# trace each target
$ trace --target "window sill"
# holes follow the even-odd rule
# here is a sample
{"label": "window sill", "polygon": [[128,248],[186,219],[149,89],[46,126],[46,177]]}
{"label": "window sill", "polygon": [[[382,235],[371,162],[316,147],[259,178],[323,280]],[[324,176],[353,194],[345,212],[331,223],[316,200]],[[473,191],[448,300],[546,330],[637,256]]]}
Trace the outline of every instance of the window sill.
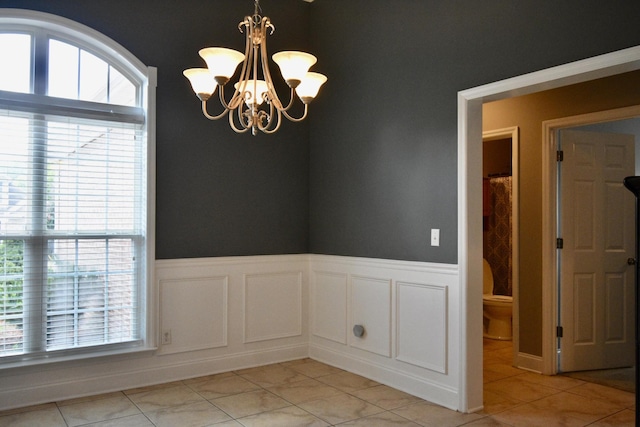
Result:
{"label": "window sill", "polygon": [[27,373],[32,370],[39,372],[46,370],[51,370],[65,368],[69,365],[76,367],[85,366],[93,363],[106,361],[101,359],[106,359],[113,361],[120,359],[128,359],[132,357],[142,357],[156,352],[158,347],[154,347],[139,345],[115,348],[110,348],[70,354],[66,352],[47,354],[43,356],[19,356],[11,357],[7,361],[0,359],[0,375],[8,373],[15,374],[16,372]]}

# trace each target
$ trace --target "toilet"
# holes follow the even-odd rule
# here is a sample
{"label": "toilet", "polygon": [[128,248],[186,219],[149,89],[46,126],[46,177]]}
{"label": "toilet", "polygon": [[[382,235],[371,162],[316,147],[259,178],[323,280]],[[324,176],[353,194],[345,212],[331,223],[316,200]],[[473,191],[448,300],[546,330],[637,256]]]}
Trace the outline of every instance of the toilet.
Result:
{"label": "toilet", "polygon": [[484,337],[499,340],[512,340],[512,296],[494,295],[494,285],[493,274],[490,266],[486,259],[483,259],[483,309]]}

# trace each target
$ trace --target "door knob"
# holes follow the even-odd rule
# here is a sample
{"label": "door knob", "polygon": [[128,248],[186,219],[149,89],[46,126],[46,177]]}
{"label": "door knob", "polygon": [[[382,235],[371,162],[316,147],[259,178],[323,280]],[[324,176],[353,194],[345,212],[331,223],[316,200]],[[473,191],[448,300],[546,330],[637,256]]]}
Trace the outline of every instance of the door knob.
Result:
{"label": "door knob", "polygon": [[633,258],[628,258],[627,260],[627,264],[630,265],[636,265],[636,260]]}

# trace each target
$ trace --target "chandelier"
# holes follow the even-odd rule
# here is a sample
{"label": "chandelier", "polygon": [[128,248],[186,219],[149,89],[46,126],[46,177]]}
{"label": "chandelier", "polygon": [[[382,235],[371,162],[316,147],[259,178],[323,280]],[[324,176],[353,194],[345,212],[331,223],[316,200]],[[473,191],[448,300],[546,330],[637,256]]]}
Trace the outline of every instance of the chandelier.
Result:
{"label": "chandelier", "polygon": [[[291,90],[288,104],[284,105],[276,92],[269,68],[266,41],[268,31],[270,36],[276,30],[269,18],[260,16],[259,0],[254,0],[255,4],[254,15],[245,17],[238,25],[240,32],[244,32],[246,42],[244,54],[235,50],[221,47],[210,47],[201,49],[199,53],[206,63],[208,68],[193,68],[184,70],[183,74],[188,78],[195,93],[202,103],[202,113],[210,120],[217,120],[228,114],[230,127],[237,133],[243,133],[251,129],[253,136],[260,131],[268,134],[276,132],[280,127],[283,114],[289,121],[298,122],[306,118],[309,104],[316,96],[320,88],[328,78],[321,74],[309,71],[310,67],[316,63],[316,57],[308,53],[295,51],[284,51],[273,54],[273,60],[279,67],[283,78]],[[207,102],[217,89],[223,111],[217,115],[208,114]],[[223,90],[242,61],[242,66],[238,82],[234,84],[234,92],[228,102]],[[304,111],[300,117],[294,117],[288,113],[298,97],[304,106]],[[261,75],[257,74],[260,68]]]}

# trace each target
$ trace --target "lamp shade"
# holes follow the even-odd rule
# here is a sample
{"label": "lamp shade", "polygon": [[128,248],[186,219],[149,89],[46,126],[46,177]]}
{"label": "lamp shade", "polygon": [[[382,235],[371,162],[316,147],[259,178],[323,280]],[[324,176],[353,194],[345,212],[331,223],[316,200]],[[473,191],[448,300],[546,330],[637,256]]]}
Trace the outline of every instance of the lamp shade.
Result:
{"label": "lamp shade", "polygon": [[216,47],[210,47],[199,50],[199,54],[206,62],[210,73],[218,84],[223,85],[232,77],[239,63],[241,63],[245,58],[244,54],[232,49]]}
{"label": "lamp shade", "polygon": [[294,88],[298,86],[311,66],[315,64],[317,60],[315,56],[304,52],[292,51],[283,51],[273,55],[273,59],[279,67],[282,75],[284,79],[290,87]]}
{"label": "lamp shade", "polygon": [[300,84],[296,89],[297,94],[303,102],[303,103],[307,104],[313,100],[317,95],[321,86],[327,81],[327,77],[322,74],[313,72],[308,72],[302,80]]}
{"label": "lamp shade", "polygon": [[255,105],[261,105],[264,100],[263,94],[268,93],[268,88],[267,83],[263,80],[249,80],[245,82],[239,82],[234,85],[235,89],[239,91],[244,91],[244,97],[245,103],[249,106],[253,103],[255,98]]}
{"label": "lamp shade", "polygon": [[191,68],[183,71],[184,76],[188,78],[195,93],[201,100],[206,101],[214,92],[216,88],[216,83],[212,77],[208,69],[202,68]]}

